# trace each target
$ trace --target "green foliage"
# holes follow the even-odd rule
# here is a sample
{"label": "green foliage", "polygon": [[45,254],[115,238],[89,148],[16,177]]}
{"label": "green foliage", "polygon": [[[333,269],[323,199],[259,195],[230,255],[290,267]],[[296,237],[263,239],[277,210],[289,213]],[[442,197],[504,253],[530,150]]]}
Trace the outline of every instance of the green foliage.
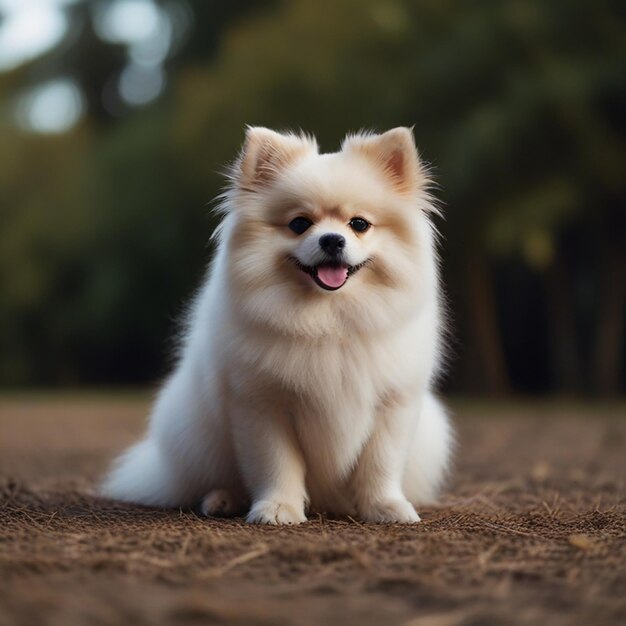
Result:
{"label": "green foliage", "polygon": [[[334,150],[347,130],[413,125],[419,146],[440,184],[447,221],[441,226],[449,242],[451,291],[463,284],[462,259],[477,251],[487,259],[523,259],[534,269],[545,270],[559,254],[559,238],[567,229],[592,222],[608,230],[617,205],[623,212],[626,178],[626,139],[622,115],[626,99],[626,30],[622,6],[611,0],[523,0],[463,3],[437,0],[294,0],[290,2],[191,3],[198,17],[188,44],[169,63],[169,92],[155,105],[114,121],[99,107],[77,129],[62,137],[33,137],[13,128],[9,120],[12,93],[29,79],[35,66],[1,77],[3,149],[0,158],[0,381],[10,384],[103,381],[142,381],[163,372],[164,339],[172,332],[172,322],[198,282],[209,254],[207,240],[214,224],[207,203],[224,185],[218,168],[233,159],[247,123],[283,128],[301,127],[316,134],[324,150]],[[97,61],[89,55],[57,57],[52,66],[70,72],[77,66],[87,94],[100,94],[106,77],[95,69],[119,63],[120,49],[93,44],[93,32],[81,38],[81,50],[98,49]]]}

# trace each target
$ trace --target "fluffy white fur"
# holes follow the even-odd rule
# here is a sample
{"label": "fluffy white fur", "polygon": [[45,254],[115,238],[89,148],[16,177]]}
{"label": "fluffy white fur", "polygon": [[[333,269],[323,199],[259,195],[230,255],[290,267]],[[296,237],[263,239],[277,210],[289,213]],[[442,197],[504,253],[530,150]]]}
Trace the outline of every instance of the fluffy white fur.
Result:
{"label": "fluffy white fur", "polygon": [[[118,460],[102,487],[107,497],[153,506],[176,507],[201,503],[204,514],[231,515],[246,511],[249,523],[292,524],[305,521],[307,509],[354,516],[369,522],[418,522],[415,506],[433,501],[446,471],[451,445],[451,431],[445,410],[430,390],[443,352],[440,342],[441,318],[434,231],[429,215],[433,210],[427,190],[428,182],[409,129],[397,128],[381,135],[361,134],[347,137],[340,152],[320,155],[314,139],[251,127],[221,207],[224,218],[216,234],[217,250],[209,275],[192,308],[179,362],[157,397],[146,436]],[[337,291],[325,291],[302,269],[326,262],[318,240],[325,233],[342,234],[346,240],[343,263],[359,268]],[[314,223],[299,236],[287,226],[300,215]],[[348,223],[354,216],[366,219],[372,225],[365,233],[355,233]]]}

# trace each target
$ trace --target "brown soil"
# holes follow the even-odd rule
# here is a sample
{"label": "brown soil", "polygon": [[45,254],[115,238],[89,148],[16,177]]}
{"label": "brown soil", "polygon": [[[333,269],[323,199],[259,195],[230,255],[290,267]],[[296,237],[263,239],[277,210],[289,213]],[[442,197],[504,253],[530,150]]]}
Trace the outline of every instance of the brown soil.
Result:
{"label": "brown soil", "polygon": [[461,407],[457,410],[459,445],[455,474],[439,507],[420,510],[423,522],[416,526],[377,526],[318,518],[296,528],[251,527],[240,521],[201,520],[191,512],[150,510],[100,501],[89,492],[110,458],[139,434],[148,402],[143,398],[72,397],[68,398],[5,398],[0,404],[0,625],[153,624],[309,624],[439,626],[491,624],[601,625],[626,623],[626,511],[624,494],[626,423],[623,407],[604,408],[563,406]]}

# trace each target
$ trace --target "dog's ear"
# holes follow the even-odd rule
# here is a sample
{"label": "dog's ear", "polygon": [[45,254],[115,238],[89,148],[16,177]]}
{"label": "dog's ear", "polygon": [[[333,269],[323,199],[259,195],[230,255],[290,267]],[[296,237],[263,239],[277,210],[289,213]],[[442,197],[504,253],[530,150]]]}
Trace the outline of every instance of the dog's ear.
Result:
{"label": "dog's ear", "polygon": [[399,193],[412,193],[421,188],[426,181],[427,177],[417,152],[412,130],[406,127],[398,127],[381,134],[361,133],[347,136],[342,145],[342,151],[359,153],[368,158],[382,170]]}
{"label": "dog's ear", "polygon": [[263,127],[247,127],[245,142],[239,159],[235,168],[235,179],[241,188],[253,190],[269,185],[276,177],[280,171],[301,157],[312,152],[317,152],[317,145],[314,139],[306,136],[289,133],[279,133]]}

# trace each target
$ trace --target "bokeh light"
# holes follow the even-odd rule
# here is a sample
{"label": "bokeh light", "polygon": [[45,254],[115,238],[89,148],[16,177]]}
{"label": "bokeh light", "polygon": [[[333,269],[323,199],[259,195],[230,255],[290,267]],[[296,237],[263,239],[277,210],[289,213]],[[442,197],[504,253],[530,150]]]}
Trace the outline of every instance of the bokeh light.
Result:
{"label": "bokeh light", "polygon": [[78,123],[84,112],[84,100],[80,89],[74,80],[63,78],[51,81],[38,86],[28,91],[18,99],[16,114],[18,122],[23,129],[40,133],[55,134],[66,132]]}
{"label": "bokeh light", "polygon": [[0,24],[0,71],[9,70],[48,51],[61,41],[68,28],[67,20],[60,8],[63,4],[70,4],[72,0],[0,0],[0,12],[3,18]]}
{"label": "bokeh light", "polygon": [[139,106],[147,104],[157,98],[163,91],[165,84],[165,75],[163,69],[158,65],[145,65],[133,63],[125,68],[120,76],[119,85],[120,94],[123,100],[128,104],[132,106]]}

